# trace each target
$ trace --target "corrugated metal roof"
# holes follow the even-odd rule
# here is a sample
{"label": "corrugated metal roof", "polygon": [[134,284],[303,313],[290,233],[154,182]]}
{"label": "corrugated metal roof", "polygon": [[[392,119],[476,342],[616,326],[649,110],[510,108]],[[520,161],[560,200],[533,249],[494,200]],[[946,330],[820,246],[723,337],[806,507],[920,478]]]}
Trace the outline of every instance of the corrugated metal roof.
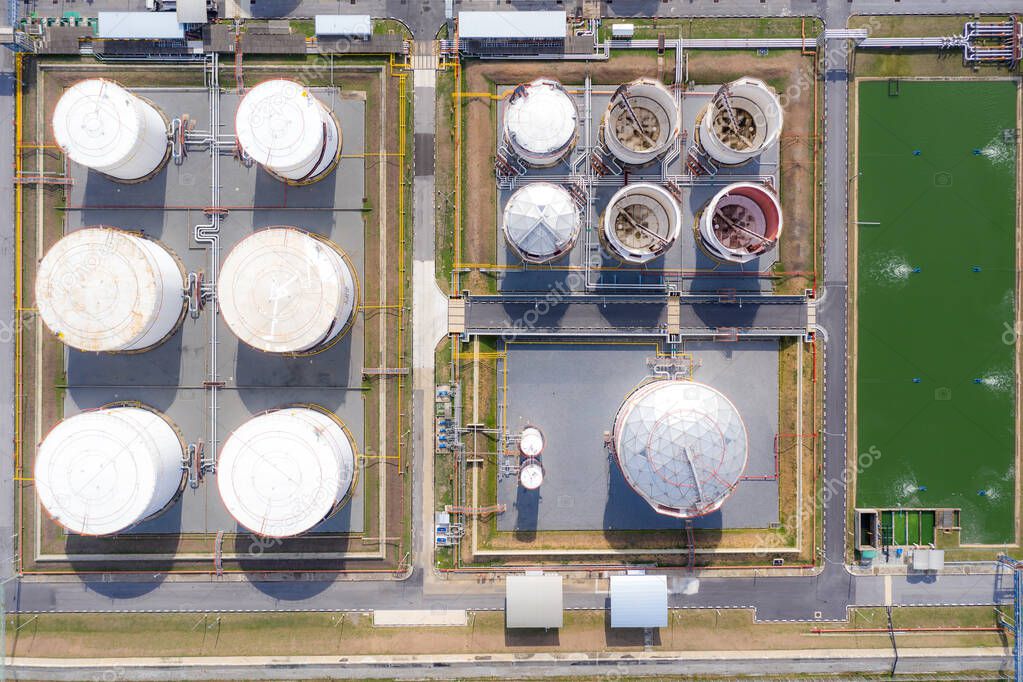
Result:
{"label": "corrugated metal roof", "polygon": [[208,22],[207,7],[207,0],[177,0],[175,9],[177,21],[183,24],[204,24]]}
{"label": "corrugated metal roof", "polygon": [[567,16],[565,11],[460,11],[458,15],[458,34],[461,39],[539,39],[565,38]]}
{"label": "corrugated metal roof", "polygon": [[523,575],[507,577],[506,585],[506,628],[560,628],[563,624],[563,578],[559,575]]}
{"label": "corrugated metal roof", "polygon": [[610,584],[611,628],[647,628],[666,627],[668,615],[666,576],[661,575],[643,576],[611,576]]}
{"label": "corrugated metal roof", "polygon": [[98,26],[97,37],[102,38],[125,39],[184,39],[184,28],[178,21],[175,13],[167,12],[106,12],[100,11],[98,15]]}
{"label": "corrugated metal roof", "polygon": [[315,35],[345,35],[368,36],[372,34],[372,21],[370,15],[315,15]]}

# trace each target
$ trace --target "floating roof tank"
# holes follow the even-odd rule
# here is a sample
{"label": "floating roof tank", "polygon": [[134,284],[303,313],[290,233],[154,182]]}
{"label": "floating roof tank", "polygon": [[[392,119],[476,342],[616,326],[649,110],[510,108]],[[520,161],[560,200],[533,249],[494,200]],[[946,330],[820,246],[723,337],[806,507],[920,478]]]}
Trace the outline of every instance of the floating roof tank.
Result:
{"label": "floating roof tank", "polygon": [[355,276],[344,255],[334,244],[293,227],[273,227],[253,233],[237,244],[224,261],[218,283],[218,299],[223,320],[243,342],[259,350],[278,353],[312,352],[325,348],[348,328],[353,316],[357,299]]}
{"label": "floating roof tank", "polygon": [[166,120],[155,106],[112,81],[101,79],[88,79],[77,82],[65,91],[56,104],[53,115],[53,130],[55,140],[70,160],[106,175],[115,180],[129,182],[146,179],[160,169],[169,156],[169,141]]}
{"label": "floating roof tank", "polygon": [[183,317],[185,276],[179,261],[162,245],[137,234],[108,227],[89,227],[72,232],[58,241],[43,258],[38,269],[35,288],[38,311],[45,325],[67,345],[82,351],[103,352],[136,351],[151,347],[168,338],[177,327]]}
{"label": "floating roof tank", "polygon": [[758,156],[779,139],[783,123],[783,111],[776,93],[763,81],[750,77],[744,77],[721,87],[701,113],[698,125],[699,142],[705,151],[721,165],[740,165]]}
{"label": "floating roof tank", "polygon": [[642,78],[619,87],[612,96],[602,124],[603,140],[608,149],[617,159],[626,164],[640,166],[650,163],[669,149],[681,130],[681,113],[676,99],[670,90],[658,81],[648,78]]}
{"label": "floating roof tank", "polygon": [[288,537],[306,532],[339,509],[351,490],[355,479],[355,451],[347,432],[333,416],[309,407],[292,407],[272,411],[252,418],[232,433],[221,448],[217,468],[217,483],[224,505],[240,525],[252,532],[265,537]]}
{"label": "floating roof tank", "polygon": [[649,183],[637,183],[624,186],[611,197],[603,217],[603,237],[613,254],[621,260],[634,263],[645,263],[665,253],[678,237],[681,224],[681,210],[675,198],[663,187]]}
{"label": "floating roof tank", "polygon": [[54,520],[69,531],[83,535],[108,535],[122,532],[165,510],[181,488],[184,473],[182,465],[184,455],[182,443],[176,431],[166,419],[153,411],[139,407],[111,407],[78,414],[58,423],[42,441],[36,455],[34,479],[40,502]]}
{"label": "floating roof tank", "polygon": [[762,185],[743,182],[728,185],[717,193],[704,208],[699,220],[699,233],[702,245],[712,258],[724,262],[745,263],[766,253],[775,247],[782,232],[783,222],[780,204],[774,192]]}
{"label": "floating roof tank", "polygon": [[734,405],[721,393],[707,385],[684,380],[656,380],[640,386],[625,399],[616,416],[610,445],[628,484],[659,513],[680,518],[698,517],[716,511],[734,490],[743,474],[747,460],[748,440],[745,425]]}
{"label": "floating roof tank", "polygon": [[504,137],[516,155],[532,166],[545,167],[554,165],[567,155],[574,145],[577,137],[578,111],[575,103],[560,83],[554,80],[541,78],[517,87],[509,99],[504,116]]}
{"label": "floating roof tank", "polygon": [[567,190],[562,186],[544,182],[535,182],[521,187],[510,197],[504,209],[503,228],[507,241],[523,260],[534,263],[543,263],[556,259],[569,251],[577,240],[580,230],[580,216],[578,208]]}
{"label": "floating roof tank", "polygon": [[304,184],[318,180],[333,170],[341,154],[341,133],[336,119],[327,106],[302,84],[288,79],[273,79],[262,82],[249,90],[239,103],[235,119],[235,126],[238,142],[246,155],[262,165],[270,173],[291,184]]}

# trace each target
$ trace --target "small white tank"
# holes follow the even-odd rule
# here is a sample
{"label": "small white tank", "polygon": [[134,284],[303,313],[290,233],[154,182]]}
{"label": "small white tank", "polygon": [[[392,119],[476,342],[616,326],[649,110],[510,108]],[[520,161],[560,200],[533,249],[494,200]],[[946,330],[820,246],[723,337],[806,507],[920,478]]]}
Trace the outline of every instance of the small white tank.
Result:
{"label": "small white tank", "polygon": [[292,80],[272,79],[263,82],[250,89],[243,97],[238,106],[235,121],[237,140],[245,154],[264,167],[267,171],[292,184],[303,184],[320,179],[333,169],[341,154],[341,133],[336,120],[329,109],[305,86]]}
{"label": "small white tank", "polygon": [[609,151],[622,163],[635,166],[642,166],[653,162],[670,148],[681,130],[681,112],[675,97],[669,89],[655,79],[643,78],[619,87],[612,97],[602,123],[602,138]]}
{"label": "small white tank", "polygon": [[625,262],[646,263],[665,253],[676,240],[680,232],[681,220],[681,210],[675,198],[663,187],[650,183],[636,183],[624,186],[611,197],[603,217],[602,239],[614,256]]}
{"label": "small white tank", "polygon": [[722,87],[703,110],[698,126],[699,142],[708,155],[721,164],[733,166],[745,163],[760,155],[779,139],[783,123],[783,111],[777,95],[767,84],[756,78],[744,77]]}
{"label": "small white tank", "polygon": [[102,79],[89,79],[78,82],[66,90],[55,106],[52,122],[55,140],[70,160],[120,181],[139,181],[155,173],[169,157],[169,141],[166,121],[160,111],[152,104],[131,93],[113,81]]}
{"label": "small white tank", "polygon": [[522,455],[526,457],[537,457],[542,453],[544,446],[544,438],[542,433],[537,427],[531,426],[524,428],[520,436],[519,445],[519,449]]}
{"label": "small white tank", "polygon": [[746,263],[774,249],[781,235],[783,224],[781,207],[776,194],[765,186],[746,182],[730,184],[721,190],[705,205],[699,220],[699,232],[701,243],[708,255],[720,262],[733,263]]}
{"label": "small white tank", "polygon": [[313,408],[295,407],[276,410],[252,418],[231,434],[221,449],[217,466],[217,485],[226,508],[242,527],[259,535],[269,537],[289,537],[304,533],[335,512],[346,498],[355,480],[355,450],[346,432],[334,418]]}
{"label": "small white tank", "polygon": [[562,186],[545,182],[535,182],[523,186],[516,190],[506,203],[503,215],[503,230],[507,241],[523,260],[532,263],[545,263],[565,255],[577,241],[581,227],[580,211],[568,191]]}
{"label": "small white tank", "polygon": [[530,457],[524,458],[520,466],[519,477],[520,484],[524,489],[531,490],[536,490],[540,488],[544,479],[544,472],[541,464],[538,459]]}
{"label": "small white tank", "polygon": [[36,454],[34,480],[39,499],[46,512],[58,523],[71,532],[83,535],[109,535],[122,532],[164,510],[180,490],[184,474],[182,463],[184,455],[181,440],[168,421],[151,410],[138,407],[113,407],[82,413],[64,420],[51,430],[41,443]]}
{"label": "small white tank", "polygon": [[575,103],[558,81],[542,78],[517,87],[509,99],[504,115],[504,133],[506,141],[517,156],[530,165],[537,167],[548,167],[556,164],[570,152],[576,142],[578,122],[578,111]]}
{"label": "small white tank", "polygon": [[162,245],[137,234],[107,227],[90,227],[71,232],[56,243],[43,258],[38,269],[35,287],[38,311],[45,325],[67,345],[79,350],[101,352],[136,351],[151,347],[166,339],[177,327],[183,315],[185,276],[179,261]]}
{"label": "small white tank", "polygon": [[354,313],[357,296],[355,276],[340,250],[332,244],[293,227],[274,227],[256,232],[238,243],[224,261],[218,283],[220,311],[225,322],[241,341],[260,350],[277,353],[310,352],[324,348],[347,329]]}

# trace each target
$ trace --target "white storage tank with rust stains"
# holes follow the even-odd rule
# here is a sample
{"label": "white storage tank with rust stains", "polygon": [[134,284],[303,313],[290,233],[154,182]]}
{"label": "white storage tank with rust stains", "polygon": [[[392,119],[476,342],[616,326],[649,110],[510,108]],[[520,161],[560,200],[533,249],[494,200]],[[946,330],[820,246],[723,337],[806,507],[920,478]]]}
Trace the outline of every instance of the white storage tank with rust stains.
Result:
{"label": "white storage tank with rust stains", "polygon": [[355,276],[343,253],[333,244],[293,227],[274,227],[256,232],[240,241],[225,258],[217,285],[220,311],[225,322],[241,341],[259,350],[276,353],[314,352],[328,346],[350,326],[357,303],[357,289]]}
{"label": "white storage tank with rust stains", "polygon": [[182,465],[184,454],[182,442],[173,426],[159,414],[141,407],[120,406],[100,409],[75,415],[57,424],[43,440],[37,451],[34,470],[35,485],[42,507],[56,522],[71,532],[83,535],[109,535],[123,532],[166,509],[181,488],[185,472]]}
{"label": "white storage tank with rust stains", "polygon": [[569,192],[563,186],[545,182],[536,182],[522,186],[513,193],[506,204],[503,214],[503,229],[507,242],[524,261],[540,264],[554,260],[566,254],[577,241],[581,227],[580,211]]}
{"label": "white storage tank with rust stains", "polygon": [[528,426],[520,433],[519,446],[520,453],[525,457],[538,457],[542,453],[545,443],[543,434],[536,426]]}
{"label": "white storage tank with rust stains", "polygon": [[681,228],[681,209],[676,199],[663,187],[650,183],[636,183],[624,186],[612,196],[604,213],[603,219],[602,240],[612,254],[622,261],[642,264],[664,254],[677,239]]}
{"label": "white storage tank with rust stains", "polygon": [[160,169],[169,156],[169,140],[166,120],[155,106],[112,81],[104,79],[88,79],[77,82],[65,91],[56,104],[52,120],[55,141],[71,161],[102,173],[118,181],[130,182],[145,179]]}
{"label": "white storage tank with rust stains", "polygon": [[576,104],[560,83],[552,79],[542,78],[516,87],[509,99],[504,115],[504,137],[510,147],[520,159],[535,167],[550,167],[561,161],[572,149],[577,139],[578,115]]}
{"label": "white storage tank with rust stains", "polygon": [[698,141],[708,155],[721,164],[731,166],[743,164],[758,156],[779,140],[783,124],[783,111],[776,93],[764,81],[750,77],[744,77],[721,87],[701,113],[698,125]]}
{"label": "white storage tank with rust stains", "polygon": [[783,223],[781,207],[776,194],[765,186],[746,182],[730,184],[721,190],[705,205],[699,220],[699,234],[702,246],[713,259],[729,263],[745,263],[769,252],[776,247],[782,231]]}
{"label": "white storage tank with rust stains", "polygon": [[608,150],[622,163],[635,166],[643,166],[655,161],[671,147],[681,131],[681,112],[674,94],[660,82],[650,78],[642,78],[618,87],[612,96],[602,122],[602,139]]}
{"label": "white storage tank with rust stains", "polygon": [[70,233],[58,241],[45,255],[38,268],[35,287],[37,307],[44,324],[67,345],[82,351],[103,352],[138,351],[154,346],[167,338],[175,331],[183,317],[185,274],[180,263],[171,252],[160,244],[137,234],[108,227],[88,227]]}
{"label": "white storage tank with rust stains", "polygon": [[316,97],[309,88],[295,81],[286,79],[272,79],[263,82],[248,90],[239,103],[235,119],[235,131],[239,145],[247,156],[263,166],[270,173],[291,184],[306,184],[320,179],[333,170],[340,157],[342,142],[340,128],[335,117],[325,104]]}
{"label": "white storage tank with rust stains", "polygon": [[290,407],[269,412],[252,418],[232,433],[222,446],[217,465],[217,485],[226,508],[241,526],[258,535],[268,537],[290,537],[306,532],[339,509],[352,490],[356,474],[355,449],[346,431],[334,417],[309,407]]}

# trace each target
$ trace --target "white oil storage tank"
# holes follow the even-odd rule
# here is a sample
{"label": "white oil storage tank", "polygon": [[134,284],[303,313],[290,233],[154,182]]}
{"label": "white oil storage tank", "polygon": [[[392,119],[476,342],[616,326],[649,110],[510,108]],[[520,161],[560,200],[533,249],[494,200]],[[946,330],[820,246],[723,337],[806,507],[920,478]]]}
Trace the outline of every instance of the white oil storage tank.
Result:
{"label": "white oil storage tank", "polygon": [[65,91],[56,104],[52,120],[55,141],[71,161],[102,173],[117,181],[132,182],[147,179],[161,168],[169,156],[169,142],[167,121],[155,106],[112,81],[103,79],[88,79],[77,82]]}
{"label": "white oil storage tank", "polygon": [[699,232],[700,242],[706,252],[716,261],[729,263],[746,263],[769,252],[776,247],[782,231],[783,223],[781,207],[776,194],[764,185],[744,182],[730,184],[720,190],[705,206],[699,218]]}
{"label": "white oil storage tank", "polygon": [[45,255],[38,268],[35,287],[37,307],[44,324],[67,345],[82,351],[111,352],[143,350],[162,342],[176,330],[183,316],[185,301],[185,275],[181,264],[170,251],[157,242],[137,234],[108,227],[88,227],[70,233],[58,241]]}
{"label": "white oil storage tank", "polygon": [[570,152],[576,142],[578,123],[578,112],[575,102],[558,81],[542,78],[514,88],[504,112],[504,136],[507,143],[517,156],[530,165],[537,167],[548,167],[556,164]]}
{"label": "white oil storage tank", "polygon": [[700,115],[697,128],[699,143],[709,156],[721,164],[731,166],[743,164],[758,156],[779,140],[783,123],[783,111],[776,93],[763,81],[750,77],[744,77],[720,87]]}
{"label": "white oil storage tank", "polygon": [[306,532],[340,508],[352,490],[356,474],[355,450],[347,432],[333,416],[309,407],[289,407],[259,415],[244,423],[227,438],[219,455],[216,475],[219,492],[228,511],[242,527],[258,535],[268,537],[290,537]]}
{"label": "white oil storage tank", "polygon": [[527,426],[522,430],[519,440],[519,448],[520,452],[524,457],[531,458],[539,457],[543,450],[545,442],[542,432],[536,426]]}
{"label": "white oil storage tank", "polygon": [[327,347],[349,328],[357,303],[357,288],[355,275],[339,246],[293,227],[272,227],[252,234],[241,241],[230,251],[223,264],[217,285],[220,311],[225,323],[241,341],[259,350],[277,353],[315,352]]}
{"label": "white oil storage tank", "polygon": [[272,79],[263,82],[248,90],[239,103],[235,119],[235,130],[238,142],[244,153],[280,179],[291,184],[306,184],[322,178],[334,168],[340,158],[342,141],[339,123],[326,105],[315,96],[309,88],[295,81],[286,79]]}
{"label": "white oil storage tank", "polygon": [[603,141],[609,151],[621,162],[633,166],[642,166],[653,162],[670,148],[681,131],[681,112],[674,94],[660,82],[649,78],[642,78],[617,88],[613,94],[604,116],[601,130]]}
{"label": "white oil storage tank", "polygon": [[624,186],[612,196],[604,213],[603,219],[602,240],[612,253],[620,260],[632,263],[646,263],[665,253],[676,240],[681,229],[681,209],[676,199],[663,187],[650,183],[637,183]]}
{"label": "white oil storage tank", "polygon": [[508,199],[503,214],[503,229],[507,242],[525,262],[544,263],[559,258],[568,252],[576,242],[580,232],[580,212],[571,195],[563,186],[545,182],[537,182],[522,186]]}
{"label": "white oil storage tank", "polygon": [[34,479],[40,503],[54,520],[69,531],[83,535],[109,535],[122,532],[163,511],[181,490],[184,475],[182,442],[175,429],[164,417],[149,409],[132,406],[120,406],[99,409],[72,416],[57,424],[39,445],[35,460]]}

